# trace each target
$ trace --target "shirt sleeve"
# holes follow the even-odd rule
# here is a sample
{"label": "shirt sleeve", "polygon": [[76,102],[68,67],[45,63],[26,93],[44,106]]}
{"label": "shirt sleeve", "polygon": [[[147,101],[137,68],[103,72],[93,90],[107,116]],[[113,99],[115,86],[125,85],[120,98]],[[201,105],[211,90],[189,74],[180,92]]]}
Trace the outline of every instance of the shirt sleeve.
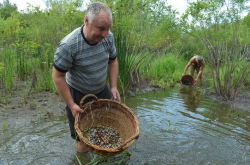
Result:
{"label": "shirt sleeve", "polygon": [[67,45],[68,44],[60,42],[58,46],[54,56],[53,65],[58,71],[62,72],[66,72],[72,67],[73,61],[73,57],[71,51]]}
{"label": "shirt sleeve", "polygon": [[110,50],[109,59],[111,60],[115,60],[113,59],[117,58],[117,54],[115,44],[114,37],[112,33],[110,31],[109,33],[108,40],[110,46]]}

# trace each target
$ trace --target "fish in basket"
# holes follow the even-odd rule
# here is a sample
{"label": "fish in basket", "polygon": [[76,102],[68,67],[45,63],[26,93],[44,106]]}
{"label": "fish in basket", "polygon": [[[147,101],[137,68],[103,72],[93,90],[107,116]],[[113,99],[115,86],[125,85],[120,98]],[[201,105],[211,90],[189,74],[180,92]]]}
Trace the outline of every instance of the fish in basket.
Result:
{"label": "fish in basket", "polygon": [[[96,154],[103,156],[113,156],[119,154],[130,146],[138,139],[139,135],[139,123],[137,118],[133,112],[124,104],[119,102],[107,99],[98,99],[94,94],[88,94],[82,98],[80,102],[80,107],[85,111],[76,115],[74,127],[79,138],[88,148]],[[94,98],[94,100],[83,104],[85,99],[90,97]]]}
{"label": "fish in basket", "polygon": [[189,85],[194,85],[194,80],[193,76],[189,75],[183,75],[181,79],[181,83],[182,85],[186,85],[191,86]]}

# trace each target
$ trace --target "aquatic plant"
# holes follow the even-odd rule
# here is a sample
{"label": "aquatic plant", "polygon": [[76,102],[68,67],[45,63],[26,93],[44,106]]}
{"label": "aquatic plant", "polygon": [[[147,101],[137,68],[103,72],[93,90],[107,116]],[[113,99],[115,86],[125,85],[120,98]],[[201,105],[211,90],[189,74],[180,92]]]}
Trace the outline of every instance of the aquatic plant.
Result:
{"label": "aquatic plant", "polygon": [[[94,155],[93,159],[88,163],[84,165],[96,165],[103,162],[108,160],[110,157],[95,155]],[[119,155],[122,155],[122,157],[119,161],[117,165],[121,165],[121,164],[126,158],[131,156],[131,154],[127,151],[126,150],[124,151]],[[83,165],[82,164],[78,156],[76,154],[76,158],[79,164],[79,165]]]}
{"label": "aquatic plant", "polygon": [[7,129],[7,123],[5,121],[2,123],[2,127],[3,131],[6,131]]}

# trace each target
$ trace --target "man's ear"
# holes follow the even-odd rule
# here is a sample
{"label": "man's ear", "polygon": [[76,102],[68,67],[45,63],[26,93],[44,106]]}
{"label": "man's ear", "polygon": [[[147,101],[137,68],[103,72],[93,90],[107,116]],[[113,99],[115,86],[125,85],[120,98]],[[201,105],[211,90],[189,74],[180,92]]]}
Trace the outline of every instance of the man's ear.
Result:
{"label": "man's ear", "polygon": [[84,24],[87,25],[88,25],[89,21],[87,16],[85,16],[84,20]]}

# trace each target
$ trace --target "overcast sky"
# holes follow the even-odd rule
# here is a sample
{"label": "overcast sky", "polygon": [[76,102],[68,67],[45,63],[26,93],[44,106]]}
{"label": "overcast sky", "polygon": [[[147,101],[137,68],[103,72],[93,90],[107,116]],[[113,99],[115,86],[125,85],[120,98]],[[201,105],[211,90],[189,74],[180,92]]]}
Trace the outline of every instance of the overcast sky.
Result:
{"label": "overcast sky", "polygon": [[[29,4],[36,6],[41,6],[39,7],[44,8],[46,7],[44,2],[42,1],[44,0],[9,0],[9,2],[13,4],[14,2],[17,6],[19,11],[22,10],[23,10],[28,7],[27,3],[31,3]],[[3,3],[3,0],[0,0],[1,3]]]}
{"label": "overcast sky", "polygon": [[[9,0],[10,3],[15,3],[17,6],[19,11],[24,10],[26,7],[27,9],[27,3],[28,3],[35,6],[40,6],[41,9],[44,9],[46,7],[44,1],[42,0]],[[187,6],[187,2],[186,1],[188,0],[167,0],[168,4],[173,6],[173,8],[177,10],[181,13],[182,13],[186,10]],[[0,0],[0,3],[4,2],[2,1],[4,0]],[[84,2],[88,2],[88,0],[84,0]]]}

